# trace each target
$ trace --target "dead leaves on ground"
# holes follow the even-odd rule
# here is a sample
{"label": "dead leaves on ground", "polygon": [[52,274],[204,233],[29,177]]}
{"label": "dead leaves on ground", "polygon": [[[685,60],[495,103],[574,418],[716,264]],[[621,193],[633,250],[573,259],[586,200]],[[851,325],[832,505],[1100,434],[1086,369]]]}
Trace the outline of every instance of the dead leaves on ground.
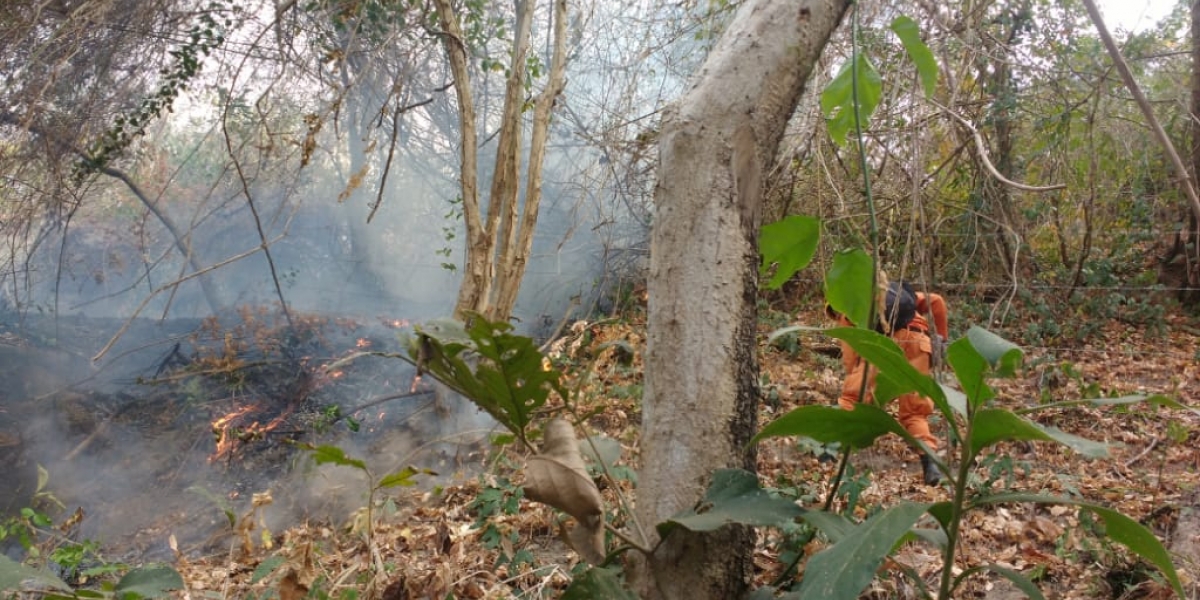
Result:
{"label": "dead leaves on ground", "polygon": [[[391,570],[375,582],[379,597],[389,600],[426,597],[493,598],[563,588],[577,559],[570,546],[591,561],[602,551],[601,495],[611,507],[609,492],[596,489],[579,456],[576,434],[604,433],[623,443],[626,457],[636,456],[644,332],[641,325],[612,321],[604,324],[580,323],[551,352],[576,364],[591,364],[591,376],[582,386],[589,430],[576,432],[567,424],[549,426],[543,456],[528,458],[525,476],[528,497],[556,507],[577,521],[567,545],[554,534],[562,514],[528,501],[518,515],[495,517],[501,526],[520,533],[521,544],[535,552],[541,570],[496,568],[496,552],[484,548],[467,505],[481,490],[474,478],[447,485],[441,493],[410,493],[395,500],[400,512],[381,517],[377,530],[381,559]],[[1192,511],[1200,490],[1200,416],[1162,409],[1080,406],[1036,415],[1040,422],[1114,445],[1112,459],[1091,461],[1050,445],[1001,447],[1013,467],[1011,480],[1000,477],[994,487],[1078,496],[1110,506],[1144,522],[1170,544],[1181,515]],[[1029,367],[1019,379],[996,382],[999,403],[1008,409],[1036,405],[1045,394],[1058,400],[1086,397],[1086,393],[1163,393],[1189,405],[1200,405],[1200,339],[1175,333],[1163,339],[1134,337],[1120,325],[1091,345],[1074,348],[1026,348]],[[1048,596],[1065,600],[1101,597],[1114,591],[1105,575],[1125,559],[1093,533],[1093,526],[1070,507],[1019,505],[969,513],[964,529],[965,543],[959,570],[990,562],[1035,575]],[[362,589],[373,563],[360,540],[336,527],[302,523],[277,538],[280,554],[305,543],[312,549],[311,571],[296,570],[296,584],[323,585],[333,598],[340,589]],[[840,364],[826,356],[802,349],[798,357],[764,346],[759,364],[779,398],[776,406],[764,401],[762,422],[798,405],[833,402],[840,387]],[[872,473],[859,501],[859,517],[867,507],[889,505],[900,498],[924,502],[948,499],[944,489],[921,485],[915,459],[901,441],[886,436],[874,447],[856,455],[854,466]],[[226,555],[193,560],[181,569],[192,591],[233,598],[270,589],[283,596],[283,574],[250,584],[253,571],[269,553],[261,549],[236,561]],[[821,502],[834,466],[820,464],[792,440],[779,439],[759,449],[761,480],[806,487]],[[928,546],[912,545],[901,549],[892,559],[932,580],[941,568],[940,559]],[[754,559],[760,582],[769,581],[781,567],[777,555],[778,533],[764,531]],[[978,574],[971,578],[961,597],[998,597],[1004,582]],[[895,574],[884,571],[871,597],[902,598],[910,589]],[[1129,598],[1164,597],[1151,579],[1126,592]],[[1180,561],[1181,575],[1193,586],[1200,574],[1195,561]],[[975,473],[986,480],[993,465],[981,465]],[[1059,373],[1050,389],[1045,374]]]}

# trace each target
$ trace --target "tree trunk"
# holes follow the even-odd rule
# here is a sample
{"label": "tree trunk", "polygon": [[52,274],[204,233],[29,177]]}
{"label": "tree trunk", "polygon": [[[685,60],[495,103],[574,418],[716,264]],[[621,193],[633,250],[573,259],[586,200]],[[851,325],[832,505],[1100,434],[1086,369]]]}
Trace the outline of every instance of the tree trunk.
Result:
{"label": "tree trunk", "polygon": [[[746,445],[757,429],[756,303],[761,190],[760,175],[776,153],[782,134],[821,52],[849,5],[846,0],[750,1],[743,4],[688,91],[665,117],[662,128],[648,290],[648,331],[637,517],[651,537],[654,525],[695,504],[703,495],[714,469],[728,467],[755,469],[755,453]],[[743,527],[729,527],[707,534],[674,532],[649,556],[635,555],[630,578],[643,598],[735,599],[746,592],[752,569],[753,531]]]}
{"label": "tree trunk", "polygon": [[457,92],[462,130],[462,180],[463,210],[467,232],[467,247],[465,271],[453,315],[462,320],[470,313],[480,313],[490,320],[507,320],[511,315],[525,270],[540,202],[542,170],[552,108],[565,83],[566,39],[566,0],[555,0],[553,4],[553,54],[547,85],[535,100],[525,196],[522,202],[520,184],[527,60],[536,0],[516,0],[513,50],[510,64],[490,194],[485,218],[478,196],[478,165],[473,102],[462,30],[448,0],[435,0],[441,22],[446,30],[445,43]]}

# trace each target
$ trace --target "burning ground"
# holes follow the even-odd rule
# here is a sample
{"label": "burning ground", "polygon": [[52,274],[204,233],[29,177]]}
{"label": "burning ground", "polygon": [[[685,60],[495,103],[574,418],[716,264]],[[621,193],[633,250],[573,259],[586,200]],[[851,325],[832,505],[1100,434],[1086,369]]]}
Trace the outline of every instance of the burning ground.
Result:
{"label": "burning ground", "polygon": [[[0,350],[5,356],[0,411],[0,478],[9,483],[0,499],[8,515],[29,506],[52,514],[66,507],[83,515],[64,536],[103,541],[110,559],[132,562],[173,559],[175,554],[202,555],[224,545],[233,521],[258,498],[276,498],[255,510],[256,527],[273,532],[309,518],[341,519],[363,503],[357,474],[313,467],[307,448],[331,443],[364,458],[370,469],[385,473],[411,464],[431,472],[452,474],[479,460],[479,441],[489,425],[471,406],[428,380],[422,381],[408,364],[396,357],[399,330],[408,323],[398,320],[351,321],[283,313],[267,309],[242,309],[227,318],[157,324],[135,323],[101,364],[89,361],[119,324],[79,318],[5,332]],[[20,554],[12,537],[4,542],[11,552]],[[73,344],[52,344],[55,339],[71,339]],[[39,470],[47,479],[39,493]]]}
{"label": "burning ground", "polygon": [[[93,501],[82,524],[107,518],[111,526],[93,529],[111,552],[129,561],[168,560],[182,573],[188,589],[178,597],[304,597],[311,592],[337,597],[422,598],[492,598],[559,593],[579,560],[557,537],[557,514],[520,496],[520,456],[508,451],[492,455],[483,471],[481,447],[442,445],[433,424],[445,416],[476,414],[396,397],[356,412],[357,433],[325,407],[334,405],[346,410],[413,390],[413,375],[398,360],[375,356],[337,362],[363,348],[391,351],[392,326],[325,323],[322,336],[299,337],[270,351],[255,350],[249,334],[211,335],[181,363],[156,374],[146,396],[71,431],[70,417],[58,417],[57,431],[65,431],[58,456],[65,456],[94,434],[92,443],[72,457],[122,465],[105,485],[163,492],[148,523],[117,509],[122,500],[95,501],[104,486],[85,487],[73,496]],[[1173,551],[1186,586],[1195,591],[1197,523],[1200,417],[1181,411],[1077,405],[1039,414],[1039,422],[1113,445],[1111,459],[1090,460],[1050,445],[1006,445],[974,470],[988,487],[1070,495],[1111,506],[1150,526]],[[1093,522],[1069,508],[1011,505],[969,515],[960,568],[993,562],[1034,576],[1049,598],[1169,598],[1153,570],[1105,539]],[[1200,404],[1200,347],[1192,320],[1170,316],[1168,335],[1154,335],[1114,322],[1089,344],[1028,349],[1026,368],[1018,379],[996,382],[1000,405],[1016,409],[1041,402],[1147,392],[1164,393],[1191,405]],[[551,360],[576,377],[586,369],[591,375],[581,388],[591,434],[605,434],[621,443],[624,497],[632,497],[631,468],[636,466],[644,327],[635,316],[625,320],[578,324],[551,349]],[[828,339],[814,337],[760,348],[764,382],[761,423],[798,405],[831,403],[840,388],[840,368]],[[947,500],[947,489],[921,486],[912,454],[899,440],[887,438],[852,459],[854,496],[841,495],[834,506],[861,517],[898,500]],[[823,502],[834,467],[819,463],[803,443],[779,438],[761,446],[759,467],[762,483],[809,506]],[[339,444],[349,456],[369,457],[377,476],[410,462],[442,475],[415,474],[416,486],[381,490],[367,520],[365,478],[356,469],[333,465],[313,467],[288,439]],[[865,598],[916,597],[897,569],[904,565],[931,580],[941,564],[930,547],[909,545],[885,566]],[[787,541],[779,531],[763,531],[755,558],[760,583],[779,577]],[[124,438],[150,422],[133,418],[148,413],[168,422],[166,435],[140,437],[152,450],[120,450]],[[1020,598],[999,578],[977,575],[959,597]],[[615,488],[600,484],[610,512],[620,504]],[[205,402],[185,402],[187,385],[200,386]],[[438,431],[481,429],[478,420],[469,427],[442,426]],[[50,467],[52,490],[60,477],[61,464]],[[401,414],[400,406],[429,406],[429,410]],[[801,322],[819,323],[817,315],[800,315]],[[198,480],[208,493],[188,492]]]}

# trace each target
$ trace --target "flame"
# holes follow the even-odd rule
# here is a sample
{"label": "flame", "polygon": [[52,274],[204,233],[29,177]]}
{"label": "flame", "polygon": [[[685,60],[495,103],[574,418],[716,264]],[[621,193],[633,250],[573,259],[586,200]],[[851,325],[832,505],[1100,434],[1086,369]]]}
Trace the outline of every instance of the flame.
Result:
{"label": "flame", "polygon": [[245,426],[237,426],[238,421],[259,407],[253,403],[236,409],[212,421],[212,430],[216,439],[216,447],[212,455],[208,457],[209,462],[232,456],[238,444],[262,439],[266,434],[281,425],[291,413],[293,408],[289,408],[264,425],[256,420]]}
{"label": "flame", "polygon": [[356,342],[356,347],[360,349],[366,349],[372,347],[372,341],[366,338],[358,338]]}

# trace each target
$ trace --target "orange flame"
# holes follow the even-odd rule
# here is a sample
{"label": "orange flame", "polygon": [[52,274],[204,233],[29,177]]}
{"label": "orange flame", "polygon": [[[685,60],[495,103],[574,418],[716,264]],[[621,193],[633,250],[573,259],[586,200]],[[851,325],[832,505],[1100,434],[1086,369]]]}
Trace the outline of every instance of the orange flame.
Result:
{"label": "orange flame", "polygon": [[212,422],[212,430],[216,439],[216,448],[212,455],[208,458],[209,462],[232,456],[239,442],[247,442],[260,439],[283,423],[292,411],[291,407],[264,425],[257,421],[253,421],[249,425],[242,427],[237,426],[237,421],[259,407],[251,404],[239,408],[217,419]]}

